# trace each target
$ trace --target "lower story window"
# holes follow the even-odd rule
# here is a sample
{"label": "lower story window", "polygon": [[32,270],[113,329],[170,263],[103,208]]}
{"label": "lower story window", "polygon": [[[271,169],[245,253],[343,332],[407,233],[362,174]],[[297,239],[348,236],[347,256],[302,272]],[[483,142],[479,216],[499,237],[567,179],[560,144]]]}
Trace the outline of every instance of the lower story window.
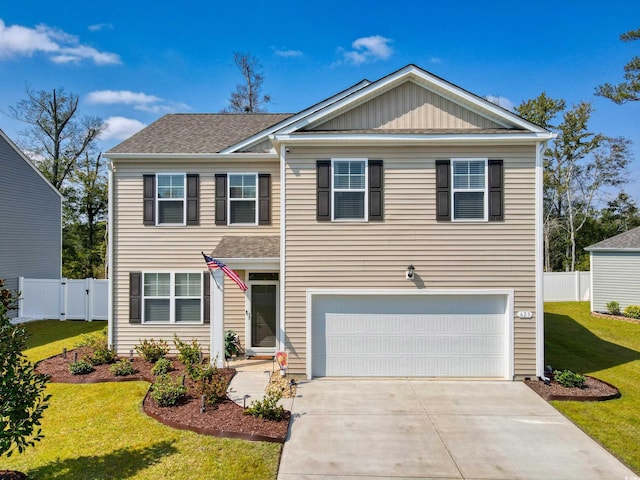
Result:
{"label": "lower story window", "polygon": [[202,323],[202,273],[144,273],[143,298],[143,322],[148,323]]}

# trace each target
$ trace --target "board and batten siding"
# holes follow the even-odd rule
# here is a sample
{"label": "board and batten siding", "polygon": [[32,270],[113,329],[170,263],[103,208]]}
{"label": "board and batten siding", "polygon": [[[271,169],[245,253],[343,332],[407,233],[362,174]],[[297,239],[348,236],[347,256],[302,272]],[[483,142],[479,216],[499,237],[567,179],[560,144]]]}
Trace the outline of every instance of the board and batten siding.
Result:
{"label": "board and batten siding", "polygon": [[18,289],[18,277],[58,279],[61,275],[61,212],[62,198],[0,134],[0,246],[0,278],[8,280],[7,288]]}
{"label": "board and batten siding", "polygon": [[[291,373],[304,375],[306,356],[306,291],[311,288],[422,289],[515,289],[514,312],[532,311],[533,319],[515,319],[514,332],[515,375],[519,377],[536,375],[535,208],[535,147],[489,147],[371,148],[306,149],[299,147],[291,148],[286,164],[286,302],[284,311]],[[484,157],[504,160],[504,222],[437,222],[435,208],[435,160],[455,157]],[[384,163],[384,222],[317,222],[316,217],[316,159],[334,157],[382,159]],[[415,283],[405,279],[405,270],[410,263],[415,266]]]}
{"label": "board and batten siding", "polygon": [[353,109],[313,128],[312,130],[388,129],[463,129],[472,128],[505,128],[498,124],[470,110],[412,82],[408,81]]}
{"label": "board and batten siding", "polygon": [[[203,271],[207,269],[200,252],[209,253],[215,248],[221,238],[228,235],[278,235],[280,226],[280,192],[279,167],[276,162],[256,161],[243,161],[241,165],[233,162],[191,161],[185,160],[167,163],[153,162],[114,161],[115,171],[113,175],[114,220],[113,257],[113,312],[118,354],[125,354],[144,338],[164,339],[173,347],[172,339],[174,333],[184,340],[197,339],[208,351],[210,342],[210,325],[146,324],[129,324],[129,271],[158,272]],[[272,195],[271,200],[272,224],[244,227],[232,226],[216,226],[214,217],[215,173],[246,172],[271,174]],[[200,199],[199,226],[143,226],[143,174],[172,173],[198,173],[200,182]],[[225,278],[224,328],[232,328],[238,332],[244,345],[245,296],[234,283]],[[239,275],[244,278],[244,271],[238,270]]]}
{"label": "board and batten siding", "polygon": [[607,312],[607,303],[614,301],[618,302],[622,311],[627,305],[640,305],[640,252],[599,252],[593,251],[591,255],[591,269],[592,281],[591,292],[593,300],[592,308],[594,311]]}

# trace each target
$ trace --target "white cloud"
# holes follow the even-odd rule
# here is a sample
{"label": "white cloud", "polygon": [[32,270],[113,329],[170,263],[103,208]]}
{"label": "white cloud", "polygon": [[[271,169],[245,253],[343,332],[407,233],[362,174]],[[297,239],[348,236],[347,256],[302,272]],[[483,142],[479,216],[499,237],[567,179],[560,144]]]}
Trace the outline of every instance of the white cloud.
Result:
{"label": "white cloud", "polygon": [[393,49],[388,45],[393,41],[380,35],[373,35],[375,36],[362,37],[355,40],[352,44],[353,50],[347,51],[340,49],[343,55],[345,62],[357,65],[378,60],[383,60],[388,59],[393,53]]}
{"label": "white cloud", "polygon": [[429,60],[430,63],[434,64],[438,64],[442,63],[442,59],[441,59],[437,57],[431,57]]}
{"label": "white cloud", "polygon": [[100,31],[111,30],[115,27],[110,23],[99,23],[101,24],[96,24],[88,26],[88,30],[93,32]]}
{"label": "white cloud", "polygon": [[486,95],[484,98],[490,102],[500,106],[505,109],[510,111],[514,111],[515,106],[512,101],[505,97],[499,96],[490,95]]}
{"label": "white cloud", "polygon": [[108,117],[105,121],[106,127],[100,137],[103,140],[123,140],[131,136],[146,126],[145,124],[137,120],[120,116]]}
{"label": "white cloud", "polygon": [[180,103],[167,102],[163,99],[154,95],[150,95],[142,92],[134,92],[127,90],[101,90],[88,93],[86,101],[91,104],[130,105],[137,110],[155,113],[180,111],[189,109],[186,104]]}
{"label": "white cloud", "polygon": [[303,56],[304,54],[303,52],[299,50],[285,49],[279,49],[274,51],[275,55],[286,58]]}
{"label": "white cloud", "polygon": [[75,36],[66,33],[60,30],[44,25],[39,25],[33,28],[16,25],[7,26],[0,18],[0,59],[24,56],[32,56],[37,53],[42,53],[48,56],[53,62],[61,64],[91,60],[97,65],[121,64],[120,56],[114,53],[99,51],[92,47],[80,44],[79,39]]}

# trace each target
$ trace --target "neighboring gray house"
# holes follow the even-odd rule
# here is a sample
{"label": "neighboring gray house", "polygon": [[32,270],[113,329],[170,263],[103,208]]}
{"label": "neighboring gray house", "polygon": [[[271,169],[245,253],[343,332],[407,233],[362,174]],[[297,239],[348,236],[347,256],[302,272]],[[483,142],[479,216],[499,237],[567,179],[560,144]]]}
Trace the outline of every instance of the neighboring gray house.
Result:
{"label": "neighboring gray house", "polygon": [[61,260],[62,232],[61,228],[62,196],[48,181],[0,128],[0,278],[6,280],[6,287],[14,290],[18,290],[18,277],[39,278],[61,278]]}
{"label": "neighboring gray house", "polygon": [[607,311],[607,303],[614,301],[619,302],[621,310],[630,305],[640,305],[640,226],[621,234],[587,247],[586,251],[590,252],[591,274],[591,311]]}

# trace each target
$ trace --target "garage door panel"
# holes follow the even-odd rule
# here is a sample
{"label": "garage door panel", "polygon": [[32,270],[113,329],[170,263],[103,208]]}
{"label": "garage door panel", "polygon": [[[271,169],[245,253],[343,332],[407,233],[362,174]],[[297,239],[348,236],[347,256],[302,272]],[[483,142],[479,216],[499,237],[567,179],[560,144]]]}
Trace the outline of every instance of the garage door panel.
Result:
{"label": "garage door panel", "polygon": [[452,298],[411,296],[405,297],[391,295],[374,297],[354,296],[321,297],[312,303],[312,376],[426,376],[459,377],[504,377],[506,357],[506,296],[471,296],[457,295]]}

